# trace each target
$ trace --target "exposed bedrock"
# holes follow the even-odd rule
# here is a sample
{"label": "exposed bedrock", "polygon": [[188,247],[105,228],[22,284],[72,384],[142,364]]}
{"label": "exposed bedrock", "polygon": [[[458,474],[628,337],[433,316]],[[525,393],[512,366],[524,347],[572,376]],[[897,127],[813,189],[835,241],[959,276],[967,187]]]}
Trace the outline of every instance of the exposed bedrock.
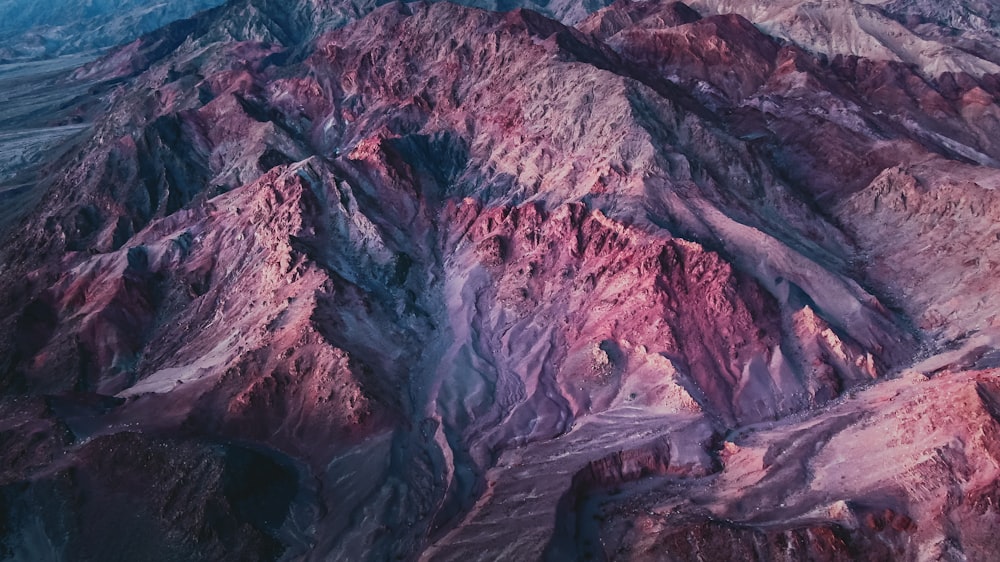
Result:
{"label": "exposed bedrock", "polygon": [[[2,477],[7,552],[84,552],[93,558],[118,547],[141,558],[156,548],[173,556],[324,560],[617,559],[747,559],[971,558],[992,548],[996,470],[996,298],[989,282],[997,251],[990,201],[996,181],[988,78],[935,83],[905,65],[820,57],[767,36],[738,15],[702,17],[680,4],[618,2],[572,28],[527,10],[495,13],[438,2],[349,8],[330,2],[299,2],[285,11],[269,2],[235,2],[119,49],[80,71],[79,78],[121,80],[100,100],[107,108],[80,154],[51,165],[53,187],[0,246],[0,372],[6,469]],[[148,546],[107,539],[130,509],[142,515],[129,526]],[[135,494],[110,493],[116,479]]]}
{"label": "exposed bedrock", "polygon": [[[719,450],[722,470],[704,479],[668,480],[615,493],[593,490],[581,512],[594,515],[577,526],[586,532],[577,534],[576,553],[588,553],[596,559],[676,559],[741,557],[750,560],[784,560],[989,559],[997,544],[989,529],[1000,516],[994,504],[997,464],[996,371],[979,371],[928,380],[916,374],[873,387],[797,423],[750,426],[726,437]],[[592,537],[599,526],[601,541]],[[946,404],[930,397],[946,397]]]}

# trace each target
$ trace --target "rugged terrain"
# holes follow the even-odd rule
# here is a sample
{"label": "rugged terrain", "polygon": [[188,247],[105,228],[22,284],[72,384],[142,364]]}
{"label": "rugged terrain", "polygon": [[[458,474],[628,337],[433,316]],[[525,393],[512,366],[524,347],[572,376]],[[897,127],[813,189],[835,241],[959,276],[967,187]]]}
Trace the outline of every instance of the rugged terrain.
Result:
{"label": "rugged terrain", "polygon": [[157,29],[176,20],[189,17],[196,13],[222,4],[222,0],[174,0],[157,2],[153,0],[56,0],[42,3],[8,0],[0,4],[0,62],[24,61],[94,52],[137,39],[140,35]]}
{"label": "rugged terrain", "polygon": [[876,60],[899,61],[914,65],[932,79],[945,73],[994,74],[1000,69],[1000,7],[990,1],[949,2],[943,3],[924,0],[826,0],[818,1],[764,0],[739,1],[731,0],[694,0],[691,6],[705,13],[718,14],[736,13],[748,18],[766,32],[780,38],[789,40],[814,52],[831,57],[838,55],[854,55]]}
{"label": "rugged terrain", "polygon": [[[944,51],[883,51],[861,48],[859,19],[804,31],[775,4],[750,12],[722,3],[617,2],[608,6],[564,2],[500,12],[517,6],[238,0],[140,38],[72,72],[10,81],[29,92],[57,80],[69,95],[57,105],[71,126],[29,152],[38,158],[4,166],[0,293],[0,532],[3,557],[18,560],[531,560],[987,560],[996,552],[1000,469],[1000,297],[992,281],[1000,261],[999,181],[1000,79],[994,67],[995,14],[974,3],[944,16],[917,2],[855,7],[874,10]],[[978,51],[937,39],[928,21],[976,36]],[[38,106],[26,103],[10,123],[32,123]]]}

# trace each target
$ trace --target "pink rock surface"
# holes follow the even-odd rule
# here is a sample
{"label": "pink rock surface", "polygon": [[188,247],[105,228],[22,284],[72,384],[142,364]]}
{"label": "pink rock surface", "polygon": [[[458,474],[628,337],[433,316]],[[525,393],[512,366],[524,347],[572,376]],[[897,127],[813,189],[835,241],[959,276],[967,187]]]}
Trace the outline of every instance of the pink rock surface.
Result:
{"label": "pink rock surface", "polygon": [[[996,520],[996,292],[991,279],[998,245],[991,202],[996,186],[996,78],[953,73],[933,79],[898,62],[819,56],[768,36],[740,15],[701,16],[682,4],[617,2],[605,8],[565,3],[547,7],[576,29],[525,9],[501,13],[441,3],[370,6],[315,1],[286,4],[240,1],[145,37],[77,71],[76,80],[107,81],[85,104],[97,113],[87,140],[45,166],[52,186],[0,246],[0,423],[5,557],[29,558],[44,550],[61,559],[166,559],[437,560],[557,559],[718,560],[989,559]],[[123,528],[143,541],[111,540],[120,518],[140,514]]]}

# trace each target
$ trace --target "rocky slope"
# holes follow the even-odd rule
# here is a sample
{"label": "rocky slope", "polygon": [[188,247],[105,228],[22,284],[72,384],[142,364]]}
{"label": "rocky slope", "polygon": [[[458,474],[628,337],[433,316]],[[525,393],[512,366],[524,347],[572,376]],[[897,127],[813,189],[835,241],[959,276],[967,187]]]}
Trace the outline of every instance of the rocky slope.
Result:
{"label": "rocky slope", "polygon": [[985,559],[995,549],[997,444],[997,295],[989,280],[1000,256],[992,199],[997,183],[997,75],[967,72],[936,76],[896,60],[818,56],[807,46],[779,41],[739,15],[702,15],[681,3],[547,4],[566,24],[525,9],[503,13],[442,3],[367,5],[314,0],[289,3],[243,0],[168,26],[79,69],[67,83],[96,85],[70,105],[93,122],[72,151],[39,164],[38,204],[25,199],[0,251],[0,401],[2,552],[11,559],[489,560],[564,559]]}
{"label": "rocky slope", "polygon": [[0,4],[0,61],[30,60],[96,51],[131,41],[143,34],[157,29],[176,20],[189,17],[196,13],[220,5],[223,0],[189,0],[162,2],[147,0],[62,0],[40,3],[11,0]]}
{"label": "rocky slope", "polygon": [[85,140],[88,127],[88,103],[80,101],[91,98],[104,87],[84,81],[67,82],[67,78],[91,57],[64,57],[48,61],[0,65],[0,97],[4,106],[0,110],[0,202],[0,229],[5,228],[25,208],[37,200],[43,189],[34,189],[40,184],[47,184],[49,179],[37,173],[61,153],[73,151],[73,139]]}
{"label": "rocky slope", "polygon": [[830,0],[802,2],[790,0],[757,0],[748,2],[729,0],[693,0],[692,6],[706,13],[719,14],[736,13],[748,18],[768,33],[827,56],[854,55],[876,60],[898,61],[917,66],[927,76],[936,77],[944,73],[963,73],[972,75],[995,74],[1000,67],[1000,27],[996,5],[989,2],[959,2],[942,4],[917,0]]}

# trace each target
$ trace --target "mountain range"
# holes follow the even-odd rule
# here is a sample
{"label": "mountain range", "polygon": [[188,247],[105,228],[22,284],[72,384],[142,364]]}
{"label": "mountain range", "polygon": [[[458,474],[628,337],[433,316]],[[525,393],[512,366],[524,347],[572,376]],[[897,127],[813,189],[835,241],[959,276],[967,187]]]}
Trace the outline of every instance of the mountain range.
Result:
{"label": "mountain range", "polygon": [[221,4],[223,0],[174,0],[163,2],[153,2],[149,0],[61,0],[43,3],[25,2],[18,0],[8,0],[0,4],[0,62],[49,58],[84,52],[94,52],[136,39],[144,33],[155,30],[178,19],[189,17],[195,13]]}
{"label": "mountain range", "polygon": [[[90,58],[16,64],[0,76],[9,105],[0,111],[0,456],[0,554],[15,560],[990,560],[1000,548],[995,530],[1000,520],[1000,297],[993,277],[1000,266],[1000,16],[991,2],[725,0],[495,3],[234,0],[213,9],[169,4],[187,16],[138,38]],[[20,27],[62,24],[50,13],[24,11]],[[72,49],[106,40],[99,32],[73,32]]]}

